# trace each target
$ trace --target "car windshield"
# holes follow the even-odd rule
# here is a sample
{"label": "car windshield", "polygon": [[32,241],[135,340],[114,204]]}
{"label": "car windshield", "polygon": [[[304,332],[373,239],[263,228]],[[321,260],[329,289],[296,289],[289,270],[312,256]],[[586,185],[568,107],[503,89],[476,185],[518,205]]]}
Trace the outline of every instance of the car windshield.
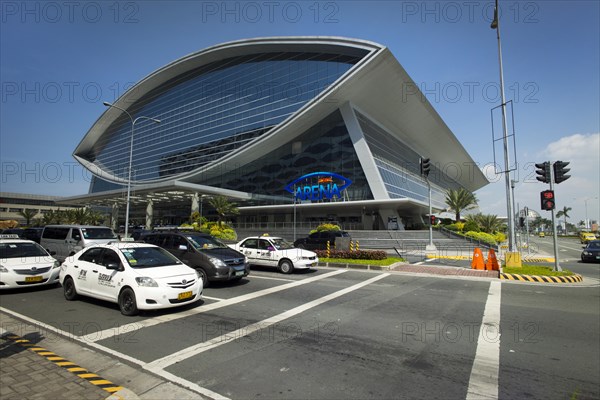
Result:
{"label": "car windshield", "polygon": [[49,255],[41,246],[36,243],[30,243],[24,242],[22,243],[0,243],[0,259],[18,258],[33,257],[44,257]]}
{"label": "car windshield", "polygon": [[117,238],[114,232],[109,228],[83,228],[81,229],[84,239],[115,239]]}
{"label": "car windshield", "polygon": [[197,249],[206,249],[223,248],[227,247],[225,244],[212,237],[208,236],[194,235],[186,235],[186,237],[193,245]]}
{"label": "car windshield", "polygon": [[600,242],[590,242],[587,246],[588,249],[600,249]]}
{"label": "car windshield", "polygon": [[273,238],[275,239],[270,239],[270,241],[277,250],[281,250],[290,249],[294,248],[293,244],[289,242],[284,239],[278,238]]}
{"label": "car windshield", "polygon": [[131,267],[136,268],[147,268],[160,267],[178,264],[182,264],[183,263],[166,251],[161,248],[155,247],[144,247],[138,247],[124,248],[120,249]]}

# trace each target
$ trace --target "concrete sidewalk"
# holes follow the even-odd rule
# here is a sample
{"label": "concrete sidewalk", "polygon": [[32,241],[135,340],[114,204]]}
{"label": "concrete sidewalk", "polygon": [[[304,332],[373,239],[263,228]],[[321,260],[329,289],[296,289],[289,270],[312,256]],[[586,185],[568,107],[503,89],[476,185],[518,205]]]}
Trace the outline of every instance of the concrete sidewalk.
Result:
{"label": "concrete sidewalk", "polygon": [[0,398],[19,400],[27,399],[126,400],[153,399],[203,399],[200,395],[160,377],[150,373],[138,366],[132,366],[92,348],[77,340],[68,338],[60,335],[47,326],[38,326],[19,320],[4,312],[0,312]]}

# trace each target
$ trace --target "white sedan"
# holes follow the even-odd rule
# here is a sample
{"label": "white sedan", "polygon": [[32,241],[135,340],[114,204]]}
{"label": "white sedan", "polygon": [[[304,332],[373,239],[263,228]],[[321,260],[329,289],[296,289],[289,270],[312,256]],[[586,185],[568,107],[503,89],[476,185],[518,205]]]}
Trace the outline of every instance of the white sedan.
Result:
{"label": "white sedan", "polygon": [[141,310],[168,308],[188,304],[198,300],[202,296],[203,282],[195,270],[187,266],[168,252],[154,245],[128,242],[117,242],[87,247],[65,261],[60,268],[60,281],[64,290],[64,295],[67,300],[75,300],[79,294],[119,304],[122,315],[136,315]]}
{"label": "white sedan", "polygon": [[19,239],[17,235],[0,235],[0,289],[8,289],[57,284],[59,276],[59,263],[42,247],[38,244],[30,240]]}
{"label": "white sedan", "polygon": [[258,237],[249,237],[230,247],[241,252],[247,257],[250,264],[255,265],[276,267],[283,273],[287,274],[291,273],[296,269],[306,269],[317,266],[318,260],[316,253],[307,250],[296,248],[284,239],[279,237],[262,236]]}

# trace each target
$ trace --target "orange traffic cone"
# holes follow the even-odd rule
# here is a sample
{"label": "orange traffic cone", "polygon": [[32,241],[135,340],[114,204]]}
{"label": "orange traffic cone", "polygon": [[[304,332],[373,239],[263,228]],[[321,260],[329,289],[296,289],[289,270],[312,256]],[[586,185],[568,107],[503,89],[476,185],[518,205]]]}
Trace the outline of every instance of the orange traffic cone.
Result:
{"label": "orange traffic cone", "polygon": [[487,270],[499,270],[499,265],[496,256],[495,252],[493,249],[489,249],[488,256],[485,266],[486,271]]}
{"label": "orange traffic cone", "polygon": [[472,269],[484,270],[484,261],[482,252],[480,248],[475,248],[474,251],[473,258],[471,264]]}

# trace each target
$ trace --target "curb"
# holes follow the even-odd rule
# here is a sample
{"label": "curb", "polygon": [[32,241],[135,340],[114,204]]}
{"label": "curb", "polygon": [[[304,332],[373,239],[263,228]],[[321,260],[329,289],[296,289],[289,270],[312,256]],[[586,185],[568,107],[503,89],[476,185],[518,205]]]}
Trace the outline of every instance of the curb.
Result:
{"label": "curb", "polygon": [[578,283],[583,281],[583,277],[577,274],[572,276],[547,276],[525,275],[518,274],[500,273],[500,279],[518,281],[528,282],[549,283]]}
{"label": "curb", "polygon": [[323,267],[337,268],[352,269],[366,270],[385,271],[390,271],[390,266],[371,265],[367,264],[362,264],[340,263],[335,263],[325,262],[323,263],[319,262],[318,266]]}
{"label": "curb", "polygon": [[[80,378],[87,381],[93,385],[108,392],[111,396],[125,390],[124,388],[109,381],[66,359],[43,347],[41,347],[20,336],[7,332],[1,336],[2,337],[43,357],[54,364],[76,375]],[[121,398],[120,396],[116,398]]]}

